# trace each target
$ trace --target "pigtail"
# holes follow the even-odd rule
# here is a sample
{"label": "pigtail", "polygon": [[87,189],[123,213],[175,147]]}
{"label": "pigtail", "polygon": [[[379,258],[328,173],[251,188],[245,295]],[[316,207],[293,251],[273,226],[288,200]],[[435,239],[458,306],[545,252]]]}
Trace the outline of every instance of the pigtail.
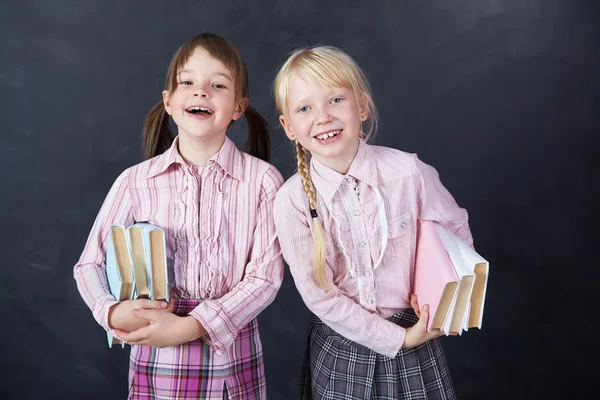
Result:
{"label": "pigtail", "polygon": [[297,140],[296,147],[298,171],[302,179],[304,189],[308,197],[311,214],[313,221],[313,233],[314,237],[313,246],[313,255],[315,270],[314,276],[317,284],[323,288],[329,287],[330,285],[325,269],[326,261],[326,236],[322,225],[320,221],[317,217],[316,206],[316,201],[317,195],[314,186],[310,177],[310,173],[307,154],[305,150]]}
{"label": "pigtail", "polygon": [[263,118],[257,110],[249,106],[246,109],[244,114],[249,127],[248,137],[246,143],[246,147],[249,154],[268,162],[270,157],[270,146],[271,148],[270,138],[267,121]]}
{"label": "pigtail", "polygon": [[144,154],[147,160],[165,152],[172,144],[175,137],[170,128],[168,115],[164,107],[164,103],[161,101],[150,110],[145,119],[142,137]]}

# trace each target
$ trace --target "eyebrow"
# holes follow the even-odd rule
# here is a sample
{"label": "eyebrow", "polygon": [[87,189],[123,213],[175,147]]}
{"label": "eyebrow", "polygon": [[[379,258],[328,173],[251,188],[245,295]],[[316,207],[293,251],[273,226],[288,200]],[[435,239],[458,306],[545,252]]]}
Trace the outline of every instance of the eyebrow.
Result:
{"label": "eyebrow", "polygon": [[310,97],[304,97],[306,98],[302,98],[295,101],[294,100],[293,104],[300,106],[298,105],[304,104],[310,102]]}
{"label": "eyebrow", "polygon": [[[340,90],[342,89],[338,88],[334,88],[330,90],[329,90],[326,95],[328,97],[340,97],[345,95],[345,93],[341,93]],[[312,96],[307,96],[294,101],[294,103],[299,105],[300,104],[310,103],[312,100]]]}
{"label": "eyebrow", "polygon": [[[220,72],[218,72],[213,75],[221,76],[227,79],[232,82],[233,82],[232,78],[228,75],[224,73]],[[183,70],[179,71],[178,75],[180,75],[184,73],[192,73],[195,71],[189,70]]]}

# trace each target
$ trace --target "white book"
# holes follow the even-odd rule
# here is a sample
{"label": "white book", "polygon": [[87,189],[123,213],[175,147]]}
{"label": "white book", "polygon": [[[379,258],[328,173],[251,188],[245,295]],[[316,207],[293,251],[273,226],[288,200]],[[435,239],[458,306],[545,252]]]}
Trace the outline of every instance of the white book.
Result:
{"label": "white book", "polygon": [[481,329],[485,299],[487,288],[489,269],[489,262],[485,259],[473,249],[455,235],[436,224],[441,239],[450,257],[460,279],[458,294],[450,327],[450,332],[461,334],[463,330],[468,330],[468,328],[477,328]]}
{"label": "white book", "polygon": [[475,281],[471,298],[468,323],[468,327],[481,329],[482,325],[489,273],[489,262],[474,250],[463,242],[459,240],[458,247],[467,265],[474,271],[475,277]]}

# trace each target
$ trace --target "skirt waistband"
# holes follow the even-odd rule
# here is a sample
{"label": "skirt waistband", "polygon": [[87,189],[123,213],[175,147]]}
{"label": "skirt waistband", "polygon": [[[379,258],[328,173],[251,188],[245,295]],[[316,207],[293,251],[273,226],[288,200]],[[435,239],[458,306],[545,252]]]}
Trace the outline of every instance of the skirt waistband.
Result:
{"label": "skirt waistband", "polygon": [[198,306],[204,300],[186,299],[174,299],[174,305],[173,314],[180,316],[186,316]]}

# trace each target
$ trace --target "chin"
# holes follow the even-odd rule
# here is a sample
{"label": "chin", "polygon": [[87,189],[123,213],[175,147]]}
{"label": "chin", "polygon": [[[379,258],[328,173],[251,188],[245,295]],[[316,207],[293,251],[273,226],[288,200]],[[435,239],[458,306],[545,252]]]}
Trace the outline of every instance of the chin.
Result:
{"label": "chin", "polygon": [[204,140],[216,137],[217,136],[215,133],[208,131],[203,131],[189,132],[189,131],[185,134],[190,138],[196,140]]}
{"label": "chin", "polygon": [[320,157],[324,159],[334,159],[339,158],[343,156],[343,154],[340,150],[336,151],[332,150],[333,151],[321,151],[317,153],[317,157]]}

